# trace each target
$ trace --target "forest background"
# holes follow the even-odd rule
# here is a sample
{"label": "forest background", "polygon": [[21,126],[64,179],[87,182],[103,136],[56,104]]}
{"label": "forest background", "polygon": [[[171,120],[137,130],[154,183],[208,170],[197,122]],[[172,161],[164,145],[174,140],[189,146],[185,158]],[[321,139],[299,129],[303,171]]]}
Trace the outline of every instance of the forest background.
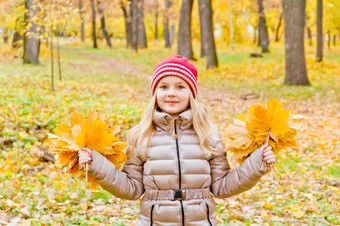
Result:
{"label": "forest background", "polygon": [[[269,173],[251,190],[226,200],[215,199],[217,217],[219,225],[291,225],[340,225],[339,201],[340,173],[339,161],[340,117],[340,67],[340,25],[339,2],[335,0],[239,0],[202,0],[198,1],[140,0],[122,1],[91,0],[0,0],[0,105],[0,225],[71,225],[75,224],[86,225],[135,225],[139,203],[116,198],[100,188],[91,192],[85,188],[84,178],[77,178],[65,173],[65,168],[58,168],[45,142],[48,133],[55,133],[56,125],[69,122],[70,113],[76,110],[86,114],[93,109],[110,117],[113,123],[121,126],[120,138],[125,140],[128,130],[138,122],[150,96],[148,87],[153,68],[160,60],[175,54],[185,55],[199,70],[199,100],[209,107],[212,120],[219,128],[226,143],[226,128],[238,114],[246,113],[250,105],[277,98],[284,106],[297,113],[305,116],[303,128],[297,136],[297,147],[287,149],[279,155],[276,165],[282,177],[282,185],[278,184]],[[238,167],[237,161],[228,153],[232,168]]]}

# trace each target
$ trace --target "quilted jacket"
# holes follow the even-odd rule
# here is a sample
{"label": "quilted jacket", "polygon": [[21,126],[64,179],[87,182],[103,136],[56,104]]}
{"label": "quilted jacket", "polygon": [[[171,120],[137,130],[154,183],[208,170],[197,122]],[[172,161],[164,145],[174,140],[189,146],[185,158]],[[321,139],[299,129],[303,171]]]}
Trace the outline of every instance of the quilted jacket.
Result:
{"label": "quilted jacket", "polygon": [[[217,154],[207,154],[200,149],[198,137],[193,128],[191,109],[181,113],[175,121],[168,113],[155,111],[154,116],[155,133],[151,139],[147,155],[143,155],[137,147],[120,171],[114,165],[99,153],[95,151],[92,152],[92,160],[90,164],[90,172],[103,188],[117,197],[125,199],[134,200],[142,198],[140,205],[140,211],[137,218],[137,226],[151,225],[174,226],[182,225],[189,226],[217,225],[215,211],[215,204],[211,194],[219,198],[226,198],[240,193],[253,187],[266,172],[266,167],[261,169],[262,159],[262,152],[258,149],[238,167],[231,170],[227,160],[224,145],[218,130],[215,126],[210,141],[217,149]],[[170,130],[170,123],[174,123],[177,136],[173,136]]]}

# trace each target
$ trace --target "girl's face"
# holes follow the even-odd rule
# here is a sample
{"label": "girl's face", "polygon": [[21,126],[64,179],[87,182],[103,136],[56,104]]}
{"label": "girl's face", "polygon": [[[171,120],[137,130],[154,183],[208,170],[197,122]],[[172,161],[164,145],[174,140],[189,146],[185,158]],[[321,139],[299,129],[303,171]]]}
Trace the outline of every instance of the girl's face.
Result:
{"label": "girl's face", "polygon": [[158,84],[156,88],[157,89],[156,94],[156,99],[158,107],[163,111],[173,115],[178,114],[185,110],[188,107],[189,103],[190,92],[191,92],[189,85],[182,79],[176,76],[168,76],[161,79]]}

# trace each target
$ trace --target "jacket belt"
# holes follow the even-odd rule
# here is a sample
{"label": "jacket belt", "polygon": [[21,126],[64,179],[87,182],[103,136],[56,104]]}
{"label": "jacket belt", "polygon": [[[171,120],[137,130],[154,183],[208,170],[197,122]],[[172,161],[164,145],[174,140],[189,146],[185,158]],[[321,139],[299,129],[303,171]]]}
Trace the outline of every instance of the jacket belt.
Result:
{"label": "jacket belt", "polygon": [[[180,200],[201,199],[205,199],[211,197],[210,192],[210,188],[205,188],[203,189],[193,189],[173,190],[146,190],[145,193],[144,198],[147,200]],[[182,195],[183,196],[180,198],[174,196],[176,195],[178,196],[179,191]]]}

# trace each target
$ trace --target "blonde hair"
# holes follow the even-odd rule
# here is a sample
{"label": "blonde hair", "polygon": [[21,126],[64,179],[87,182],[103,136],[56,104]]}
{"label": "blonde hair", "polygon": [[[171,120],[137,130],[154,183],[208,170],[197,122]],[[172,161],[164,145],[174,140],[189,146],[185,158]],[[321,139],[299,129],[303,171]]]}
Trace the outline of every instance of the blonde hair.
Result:
{"label": "blonde hair", "polygon": [[[139,123],[130,130],[127,136],[127,142],[130,149],[129,158],[133,155],[135,148],[139,148],[143,156],[146,157],[148,148],[152,137],[155,131],[155,126],[153,122],[153,118],[155,110],[157,110],[157,105],[156,92],[155,92],[141,119]],[[192,92],[190,92],[189,107],[192,111],[193,127],[198,136],[201,150],[209,155],[216,154],[216,148],[209,141],[209,139],[213,139],[212,134],[213,127],[211,122],[208,116],[208,111],[205,105],[199,102],[193,98]],[[177,138],[174,131],[173,122],[170,125],[170,133]],[[172,119],[174,120],[178,117],[176,116]]]}

